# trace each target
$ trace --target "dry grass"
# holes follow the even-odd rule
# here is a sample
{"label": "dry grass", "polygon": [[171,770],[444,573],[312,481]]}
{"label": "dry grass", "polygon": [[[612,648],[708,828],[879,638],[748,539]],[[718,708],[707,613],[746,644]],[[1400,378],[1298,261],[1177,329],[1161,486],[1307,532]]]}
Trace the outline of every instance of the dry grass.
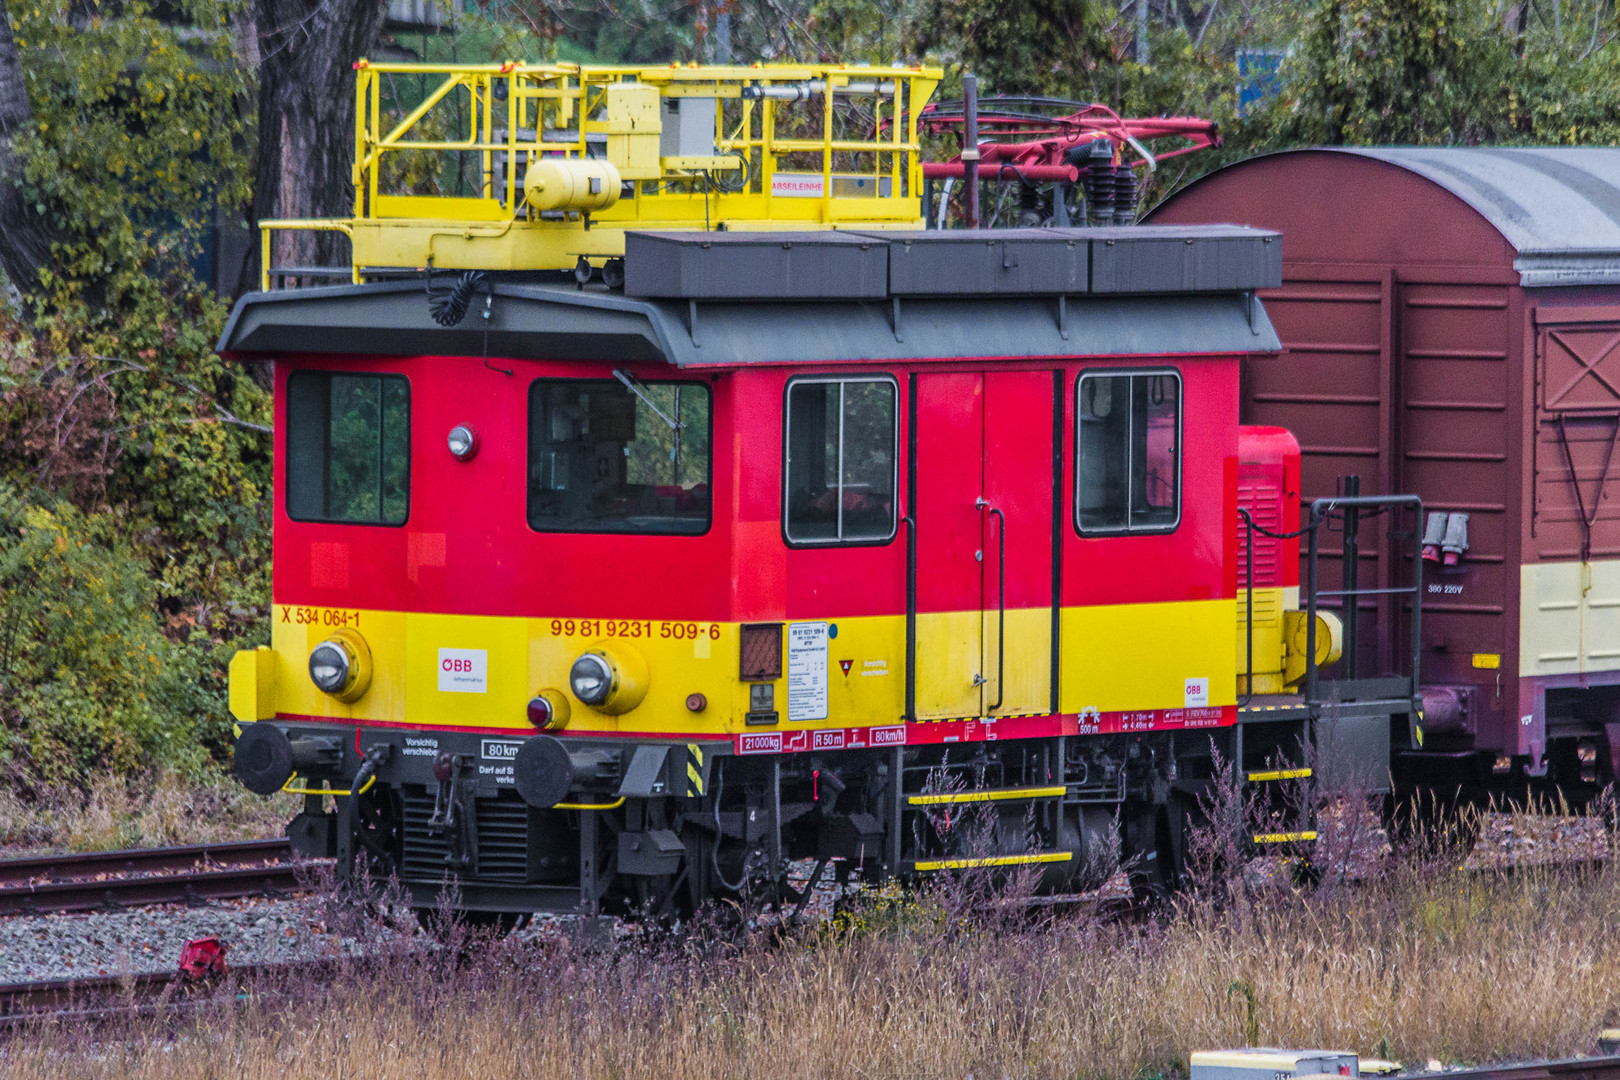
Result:
{"label": "dry grass", "polygon": [[1435,865],[1396,859],[1375,882],[1313,893],[1278,887],[1234,894],[1219,908],[1195,898],[1174,915],[1142,926],[1072,916],[1034,924],[992,905],[968,914],[950,885],[933,898],[873,900],[858,916],[779,940],[698,935],[608,948],[573,940],[481,942],[428,955],[399,951],[287,1006],[248,1003],[196,1015],[181,1028],[147,1029],[98,1042],[93,1052],[68,1031],[18,1037],[0,1050],[0,1076],[167,1080],[180,1077],[307,1078],[753,1077],[864,1078],[1142,1077],[1176,1075],[1193,1049],[1257,1043],[1390,1054],[1405,1060],[1490,1061],[1582,1053],[1620,1005],[1620,878],[1613,869],[1536,868],[1512,874],[1463,875]]}
{"label": "dry grass", "polygon": [[253,795],[225,775],[211,781],[193,781],[168,770],[137,778],[100,777],[83,789],[63,789],[25,800],[8,788],[0,787],[0,857],[52,851],[91,851],[275,837],[282,834],[286,823],[297,810],[297,798],[283,795],[268,799]]}

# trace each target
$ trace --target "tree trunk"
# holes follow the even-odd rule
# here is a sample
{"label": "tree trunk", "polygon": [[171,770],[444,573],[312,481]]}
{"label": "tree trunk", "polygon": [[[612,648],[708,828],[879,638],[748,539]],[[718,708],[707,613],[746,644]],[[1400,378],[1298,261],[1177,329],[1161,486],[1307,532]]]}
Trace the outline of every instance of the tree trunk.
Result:
{"label": "tree trunk", "polygon": [[[259,54],[259,138],[252,211],[254,240],[239,291],[257,288],[259,265],[258,220],[277,218],[349,217],[353,206],[352,168],[354,148],[354,62],[376,47],[388,0],[254,0],[257,50]],[[348,240],[335,232],[283,232],[273,237],[272,266],[349,266]],[[316,284],[333,279],[312,278]]]}
{"label": "tree trunk", "polygon": [[49,264],[56,233],[28,201],[21,187],[24,162],[13,150],[12,141],[26,132],[33,120],[10,19],[4,0],[0,0],[0,265],[15,288],[25,295],[37,295],[41,288],[40,271]]}

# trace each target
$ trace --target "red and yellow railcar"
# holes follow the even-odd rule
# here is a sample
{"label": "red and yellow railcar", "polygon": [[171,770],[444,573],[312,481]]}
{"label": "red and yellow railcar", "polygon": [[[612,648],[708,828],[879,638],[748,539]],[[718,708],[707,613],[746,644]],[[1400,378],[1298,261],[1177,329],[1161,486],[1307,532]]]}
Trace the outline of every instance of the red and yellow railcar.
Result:
{"label": "red and yellow railcar", "polygon": [[[239,305],[220,346],[230,356],[274,360],[277,436],[272,644],[234,659],[230,703],[242,726],[235,769],[254,791],[304,791],[307,807],[290,828],[301,847],[400,882],[424,908],[450,883],[467,911],[522,912],[646,904],[674,911],[741,888],[749,876],[778,888],[786,861],[811,857],[872,878],[968,865],[1039,864],[1060,885],[1115,845],[1150,877],[1174,872],[1182,824],[1223,757],[1253,771],[1290,756],[1320,714],[1289,695],[1306,675],[1304,622],[1326,661],[1331,621],[1301,607],[1288,531],[1299,517],[1297,444],[1282,430],[1238,427],[1238,362],[1279,345],[1253,290],[1277,283],[1277,236],[1228,226],[959,233],[629,234],[621,288],[489,279],[464,290],[473,312],[449,327],[434,319],[419,280],[253,294]],[[1362,709],[1388,734],[1390,705]],[[982,829],[946,827],[971,807]]]}

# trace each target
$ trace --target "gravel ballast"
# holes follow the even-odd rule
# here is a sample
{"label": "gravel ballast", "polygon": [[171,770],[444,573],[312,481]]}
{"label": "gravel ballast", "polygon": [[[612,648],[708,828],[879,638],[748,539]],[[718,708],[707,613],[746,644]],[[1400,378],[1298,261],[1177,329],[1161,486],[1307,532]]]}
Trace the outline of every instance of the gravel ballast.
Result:
{"label": "gravel ballast", "polygon": [[227,962],[235,966],[316,959],[355,950],[355,942],[330,931],[322,920],[325,904],[317,899],[272,900],[254,899],[213,902],[202,906],[165,905],[106,912],[7,917],[0,920],[0,983],[69,979],[172,972],[176,970],[186,941],[214,935],[227,945]]}

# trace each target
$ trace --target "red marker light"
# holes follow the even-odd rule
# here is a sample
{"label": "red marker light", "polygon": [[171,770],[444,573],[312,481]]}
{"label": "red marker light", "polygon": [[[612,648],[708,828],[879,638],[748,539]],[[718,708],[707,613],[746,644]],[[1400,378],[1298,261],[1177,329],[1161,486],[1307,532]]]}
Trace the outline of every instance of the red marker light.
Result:
{"label": "red marker light", "polygon": [[707,704],[706,696],[700,692],[694,692],[686,697],[686,706],[688,710],[694,713],[702,712],[706,708]]}
{"label": "red marker light", "polygon": [[553,717],[553,709],[551,703],[542,696],[537,696],[530,701],[527,706],[527,716],[530,723],[536,728],[545,729],[551,724]]}

